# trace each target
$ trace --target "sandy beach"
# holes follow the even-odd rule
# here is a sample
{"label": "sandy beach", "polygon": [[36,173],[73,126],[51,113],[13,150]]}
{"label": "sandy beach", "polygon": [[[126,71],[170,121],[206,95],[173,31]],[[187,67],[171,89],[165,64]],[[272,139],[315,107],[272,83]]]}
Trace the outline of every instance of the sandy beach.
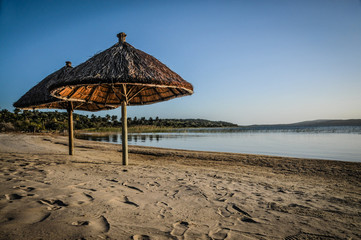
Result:
{"label": "sandy beach", "polygon": [[130,146],[129,166],[121,166],[121,145],[75,140],[75,156],[68,156],[67,137],[51,135],[0,134],[1,183],[0,190],[0,239],[288,239],[361,239],[361,163],[289,158],[243,154],[219,153],[164,149],[134,146]]}

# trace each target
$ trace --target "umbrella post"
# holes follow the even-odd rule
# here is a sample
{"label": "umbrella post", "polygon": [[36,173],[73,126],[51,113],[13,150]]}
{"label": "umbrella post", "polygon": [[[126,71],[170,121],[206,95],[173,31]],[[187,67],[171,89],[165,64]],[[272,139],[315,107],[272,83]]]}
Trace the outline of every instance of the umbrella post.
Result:
{"label": "umbrella post", "polygon": [[126,101],[123,101],[122,104],[122,142],[122,161],[123,165],[128,165],[128,143],[127,120],[127,114],[126,105]]}
{"label": "umbrella post", "polygon": [[68,114],[68,126],[69,144],[69,155],[73,155],[74,153],[74,149],[73,132],[73,107],[72,102],[69,102],[67,110]]}

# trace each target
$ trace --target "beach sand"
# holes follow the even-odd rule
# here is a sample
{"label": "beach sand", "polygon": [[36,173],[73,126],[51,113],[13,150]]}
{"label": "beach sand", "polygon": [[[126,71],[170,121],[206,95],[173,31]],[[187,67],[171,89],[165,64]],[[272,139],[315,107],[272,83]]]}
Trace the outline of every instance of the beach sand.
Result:
{"label": "beach sand", "polygon": [[361,239],[361,163],[351,163],[338,161],[312,160],[255,155],[175,150],[134,146],[130,146],[129,166],[121,166],[120,145],[79,140],[75,141],[75,156],[68,156],[67,137],[52,135],[0,134],[0,162],[1,166],[0,179],[0,239],[288,239]]}

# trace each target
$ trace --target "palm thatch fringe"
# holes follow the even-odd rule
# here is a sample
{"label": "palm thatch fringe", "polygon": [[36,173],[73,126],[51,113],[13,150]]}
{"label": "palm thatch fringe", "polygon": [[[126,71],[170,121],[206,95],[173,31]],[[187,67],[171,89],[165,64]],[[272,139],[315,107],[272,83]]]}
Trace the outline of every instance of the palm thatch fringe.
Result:
{"label": "palm thatch fringe", "polygon": [[117,105],[124,101],[129,105],[140,105],[153,103],[163,101],[182,96],[193,94],[193,86],[154,57],[143,52],[126,43],[124,38],[120,38],[118,42],[110,48],[94,56],[85,62],[74,68],[66,77],[65,81],[54,83],[51,87],[51,94],[56,97],[65,100],[75,100],[100,104]]}
{"label": "palm thatch fringe", "polygon": [[[62,82],[68,74],[72,71],[71,62],[67,61],[65,66],[45,78],[40,82],[32,88],[17,101],[13,105],[14,107],[19,108],[26,110],[39,109],[68,109],[68,100],[64,100],[53,97],[50,93],[49,88],[52,85],[56,83]],[[73,102],[73,107],[74,109],[90,111],[97,111],[105,109],[113,109],[113,107],[101,105],[102,104],[79,102]]]}

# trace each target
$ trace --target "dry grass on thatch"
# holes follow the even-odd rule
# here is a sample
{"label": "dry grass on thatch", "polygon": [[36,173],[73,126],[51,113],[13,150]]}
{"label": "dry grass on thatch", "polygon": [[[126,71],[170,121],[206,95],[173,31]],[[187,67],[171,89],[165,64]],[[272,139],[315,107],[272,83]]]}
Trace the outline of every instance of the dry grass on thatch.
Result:
{"label": "dry grass on thatch", "polygon": [[[50,93],[49,88],[51,85],[62,82],[69,73],[73,68],[70,66],[71,62],[70,64],[49,75],[36,85],[32,88],[17,101],[13,105],[14,107],[23,109],[27,110],[48,108],[51,109],[67,109],[69,105],[69,101],[67,101],[53,97]],[[104,109],[112,109],[112,107],[105,107],[105,106],[93,103],[76,102],[72,102],[73,108],[74,109],[90,111],[98,111]]]}
{"label": "dry grass on thatch", "polygon": [[119,42],[108,49],[94,56],[85,62],[74,68],[67,77],[66,81],[55,83],[51,88],[51,93],[55,96],[62,99],[78,100],[86,102],[90,102],[109,105],[118,105],[125,100],[128,105],[137,105],[148,104],[163,101],[193,93],[193,86],[154,57],[147,54],[137,49],[125,42]]}

